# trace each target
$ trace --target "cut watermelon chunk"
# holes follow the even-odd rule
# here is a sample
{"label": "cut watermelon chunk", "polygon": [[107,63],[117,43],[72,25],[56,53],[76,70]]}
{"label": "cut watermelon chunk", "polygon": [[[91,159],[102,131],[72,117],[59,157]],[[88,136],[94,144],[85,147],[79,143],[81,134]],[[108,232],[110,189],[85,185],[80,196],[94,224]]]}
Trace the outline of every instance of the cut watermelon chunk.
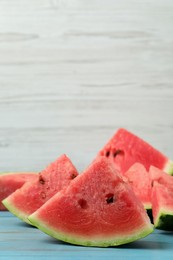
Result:
{"label": "cut watermelon chunk", "polygon": [[146,210],[151,210],[152,206],[151,205],[151,179],[149,173],[148,173],[143,165],[139,163],[136,163],[130,167],[128,171],[124,173],[124,175],[127,179],[133,190],[136,196],[140,199],[144,206]]}
{"label": "cut watermelon chunk", "polygon": [[19,189],[12,194],[3,201],[4,206],[15,215],[24,221],[30,224],[28,220],[28,216],[38,209],[40,207],[56,193],[69,184],[78,174],[76,169],[72,163],[66,155],[62,155],[62,156],[58,158],[55,162],[51,163],[46,169],[41,172],[36,180],[30,182],[25,184]]}
{"label": "cut watermelon chunk", "polygon": [[173,174],[173,162],[168,159],[167,157],[137,136],[124,129],[119,129],[106,145],[102,148],[98,154],[98,156],[106,156],[109,160],[113,162],[117,169],[122,173],[126,172],[136,161],[144,165],[147,171],[149,171],[149,167],[152,165],[170,174]]}
{"label": "cut watermelon chunk", "polygon": [[152,181],[152,185],[153,183],[154,182],[164,185],[169,188],[171,188],[172,187],[173,189],[173,176],[171,176],[167,174],[163,171],[157,168],[158,167],[151,166],[149,172],[149,176],[150,174]]}
{"label": "cut watermelon chunk", "polygon": [[27,173],[19,172],[21,173],[0,173],[0,210],[3,211],[7,210],[5,206],[2,204],[2,200],[9,196],[11,194],[15,191],[23,186],[25,182],[30,181],[32,181],[37,178],[37,175],[38,174],[29,172]]}
{"label": "cut watermelon chunk", "polygon": [[162,186],[164,185],[157,184],[155,183],[152,189],[152,210],[154,222],[154,226],[158,229],[173,231],[173,189],[167,189],[169,188]]}
{"label": "cut watermelon chunk", "polygon": [[32,223],[44,232],[58,239],[74,244],[89,246],[101,246],[99,247],[115,246],[133,241],[143,237],[147,235],[153,231],[153,228],[142,204],[135,195],[130,186],[124,182],[120,174],[115,170],[113,165],[104,157],[100,157],[94,161],[86,171],[81,174],[65,189],[59,192],[33,214],[28,218]]}
{"label": "cut watermelon chunk", "polygon": [[155,227],[159,229],[169,230],[173,230],[173,176],[169,176],[169,175],[160,170],[155,167],[151,166],[150,169],[150,174],[152,178],[152,194],[151,198],[152,202],[152,209],[154,224]]}

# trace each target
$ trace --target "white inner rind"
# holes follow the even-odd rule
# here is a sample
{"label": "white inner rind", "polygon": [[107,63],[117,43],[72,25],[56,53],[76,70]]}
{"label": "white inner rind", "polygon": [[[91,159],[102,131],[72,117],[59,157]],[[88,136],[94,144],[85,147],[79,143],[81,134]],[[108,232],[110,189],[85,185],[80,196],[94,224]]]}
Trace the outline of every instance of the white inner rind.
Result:
{"label": "white inner rind", "polygon": [[5,207],[13,214],[23,221],[29,224],[31,224],[31,223],[28,219],[28,215],[23,212],[17,208],[13,206],[12,207],[12,202],[11,204],[8,198],[6,200],[5,198],[2,202]]}

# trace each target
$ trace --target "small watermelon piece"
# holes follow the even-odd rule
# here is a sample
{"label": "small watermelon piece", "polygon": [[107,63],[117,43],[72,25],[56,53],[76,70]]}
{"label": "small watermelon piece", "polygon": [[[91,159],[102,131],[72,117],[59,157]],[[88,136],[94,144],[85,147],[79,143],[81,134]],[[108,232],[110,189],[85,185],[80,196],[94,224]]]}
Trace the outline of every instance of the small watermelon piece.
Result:
{"label": "small watermelon piece", "polygon": [[125,172],[123,176],[126,177],[134,192],[136,196],[140,199],[144,206],[146,210],[151,210],[152,206],[151,201],[151,179],[149,173],[148,173],[143,165],[139,163],[135,163],[135,164],[131,166],[127,172]]}
{"label": "small watermelon piece", "polygon": [[23,186],[25,182],[34,180],[37,178],[37,174],[36,173],[26,172],[20,172],[16,173],[10,172],[8,173],[0,173],[0,211],[4,211],[7,210],[5,206],[2,204],[2,200],[3,200],[15,191]]}
{"label": "small watermelon piece", "polygon": [[154,223],[154,226],[158,229],[169,230],[173,230],[173,176],[170,176],[162,171],[155,167],[151,166],[150,169],[150,174],[152,178],[152,194],[151,198],[152,204],[152,211]]}
{"label": "small watermelon piece", "polygon": [[149,170],[149,174],[152,180],[152,185],[155,182],[166,186],[167,187],[171,188],[172,187],[173,189],[173,176],[168,175],[168,174],[161,170],[156,167],[152,166],[151,166]]}
{"label": "small watermelon piece", "polygon": [[4,200],[3,199],[3,203],[7,209],[19,218],[26,222],[30,224],[28,220],[28,216],[38,209],[40,207],[48,200],[57,192],[68,185],[78,174],[76,169],[70,160],[66,155],[61,155],[56,161],[52,163],[44,170],[39,174],[36,180],[28,182]]}
{"label": "small watermelon piece", "polygon": [[41,230],[46,233],[55,238],[74,244],[89,246],[97,246],[102,247],[115,246],[131,242],[138,239],[146,236],[152,232],[153,228],[142,204],[138,199],[129,185],[125,182],[121,176],[115,169],[113,165],[104,157],[101,157],[97,159],[65,189],[61,190],[34,213],[29,218],[30,221]]}
{"label": "small watermelon piece", "polygon": [[136,161],[144,165],[147,171],[149,171],[149,167],[152,165],[172,175],[173,173],[173,162],[169,160],[166,156],[154,148],[149,144],[140,138],[125,129],[121,128],[114,135],[103,148],[99,151],[98,156],[104,156],[114,163],[118,170],[119,169],[122,174],[128,170]]}
{"label": "small watermelon piece", "polygon": [[152,189],[152,211],[154,222],[154,224],[155,228],[169,231],[173,231],[173,189],[167,189],[169,188],[162,186],[164,185],[157,184],[155,183]]}

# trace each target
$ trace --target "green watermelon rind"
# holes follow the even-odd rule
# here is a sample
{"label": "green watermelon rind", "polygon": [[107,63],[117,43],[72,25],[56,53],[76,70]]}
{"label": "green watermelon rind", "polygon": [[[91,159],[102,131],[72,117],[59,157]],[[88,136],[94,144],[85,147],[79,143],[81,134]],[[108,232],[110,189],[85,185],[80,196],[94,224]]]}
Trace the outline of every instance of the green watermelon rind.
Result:
{"label": "green watermelon rind", "polygon": [[169,160],[166,164],[164,168],[163,167],[163,171],[171,175],[173,175],[173,161]]}
{"label": "green watermelon rind", "polygon": [[173,210],[169,210],[161,208],[159,211],[159,212],[156,218],[155,217],[154,226],[156,229],[166,230],[168,231],[173,230]]}
{"label": "green watermelon rind", "polygon": [[117,246],[129,243],[145,237],[154,231],[154,228],[152,224],[148,225],[148,227],[142,229],[137,231],[138,232],[131,234],[133,235],[127,235],[123,237],[120,233],[119,237],[115,236],[115,237],[105,239],[105,237],[102,239],[97,239],[91,238],[90,240],[84,239],[78,236],[71,235],[68,233],[64,233],[57,230],[55,230],[47,225],[34,215],[36,214],[34,213],[28,217],[29,220],[32,224],[45,233],[54,238],[71,244],[86,246],[104,247]]}
{"label": "green watermelon rind", "polygon": [[11,203],[8,202],[9,198],[8,200],[9,197],[8,197],[2,201],[2,203],[10,212],[23,221],[31,225],[31,223],[28,219],[28,215],[22,212],[11,204]]}

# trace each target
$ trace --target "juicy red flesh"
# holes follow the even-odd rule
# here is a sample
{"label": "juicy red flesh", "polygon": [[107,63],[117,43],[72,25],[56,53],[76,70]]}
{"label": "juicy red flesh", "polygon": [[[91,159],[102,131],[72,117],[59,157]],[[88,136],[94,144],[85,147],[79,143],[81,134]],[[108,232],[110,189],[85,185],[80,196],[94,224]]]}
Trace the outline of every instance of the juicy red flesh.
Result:
{"label": "juicy red flesh", "polygon": [[154,148],[149,144],[140,138],[135,135],[124,129],[119,129],[103,148],[99,151],[98,156],[104,156],[108,158],[109,160],[113,162],[117,169],[119,169],[121,173],[123,173],[127,171],[134,163],[138,162],[144,165],[147,171],[149,170],[150,165],[153,165],[159,168],[159,169],[163,169],[168,160],[168,158],[164,155]]}
{"label": "juicy red flesh", "polygon": [[98,237],[104,235],[114,236],[117,234],[126,235],[143,228],[149,220],[143,206],[134,194],[134,193],[128,184],[124,182],[122,178],[116,170],[111,166],[107,160],[102,157],[97,159],[89,168],[75,179],[67,189],[63,190],[57,194],[44,205],[35,213],[37,218],[44,223],[55,230],[59,230],[59,232],[73,234],[76,236],[87,237],[88,239],[92,236]]}

